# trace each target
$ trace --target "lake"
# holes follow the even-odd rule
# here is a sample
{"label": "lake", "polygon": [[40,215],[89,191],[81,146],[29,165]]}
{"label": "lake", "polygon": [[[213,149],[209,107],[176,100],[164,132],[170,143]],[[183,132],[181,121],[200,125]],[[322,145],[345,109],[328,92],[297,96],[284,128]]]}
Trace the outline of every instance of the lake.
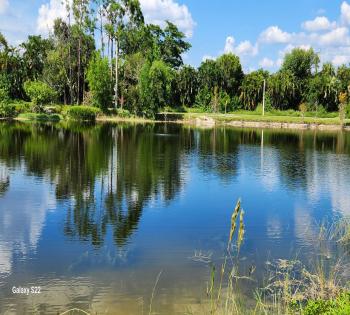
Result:
{"label": "lake", "polygon": [[[241,199],[245,214],[245,238],[240,253],[243,270],[256,266],[255,276],[258,282],[263,280],[266,262],[276,259],[290,259],[296,256],[307,263],[310,252],[314,250],[320,222],[350,215],[350,133],[337,132],[269,130],[248,130],[228,128],[198,129],[176,124],[108,124],[86,125],[64,123],[54,124],[39,124],[12,122],[0,122],[0,314],[58,314],[75,307],[96,314],[148,314],[153,291],[152,310],[159,314],[184,314],[204,302],[212,264],[220,266],[227,245],[231,215],[238,199]],[[41,287],[41,294],[12,294],[14,287]]]}

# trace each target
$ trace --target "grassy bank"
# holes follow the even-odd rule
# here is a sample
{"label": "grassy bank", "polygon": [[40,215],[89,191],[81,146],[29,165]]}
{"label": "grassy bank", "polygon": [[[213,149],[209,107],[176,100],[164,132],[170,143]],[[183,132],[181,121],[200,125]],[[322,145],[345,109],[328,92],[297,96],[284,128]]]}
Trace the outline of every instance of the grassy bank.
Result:
{"label": "grassy bank", "polygon": [[[307,124],[327,125],[331,125],[340,126],[341,123],[339,117],[311,117],[289,116],[289,115],[280,113],[279,115],[272,113],[266,113],[263,117],[261,114],[241,112],[231,113],[226,114],[216,113],[161,113],[165,116],[166,115],[172,119],[177,120],[182,120],[189,121],[197,119],[206,118],[214,119],[213,120],[218,123],[228,123],[232,121],[264,122],[279,123]],[[350,124],[350,119],[345,119],[345,125]]]}
{"label": "grassy bank", "polygon": [[[290,110],[283,111],[277,110],[266,112],[263,117],[261,109],[250,111],[242,110],[225,114],[223,113],[212,113],[204,112],[199,109],[188,108],[184,108],[182,112],[176,112],[168,108],[156,115],[154,119],[135,116],[125,110],[120,109],[116,110],[111,109],[108,114],[103,113],[93,108],[84,106],[71,106],[55,105],[45,106],[40,114],[31,112],[32,103],[21,102],[10,104],[2,113],[1,118],[12,118],[20,120],[37,121],[55,121],[72,119],[77,120],[96,120],[102,122],[132,122],[136,123],[157,122],[164,122],[164,121],[188,124],[205,125],[211,127],[216,124],[221,125],[230,125],[242,127],[285,128],[298,128],[302,129],[321,126],[324,129],[340,129],[342,123],[339,117],[338,113],[318,112],[310,112],[302,113],[298,111]],[[343,123],[346,129],[350,129],[350,119],[345,119]],[[277,124],[284,124],[282,127]]]}

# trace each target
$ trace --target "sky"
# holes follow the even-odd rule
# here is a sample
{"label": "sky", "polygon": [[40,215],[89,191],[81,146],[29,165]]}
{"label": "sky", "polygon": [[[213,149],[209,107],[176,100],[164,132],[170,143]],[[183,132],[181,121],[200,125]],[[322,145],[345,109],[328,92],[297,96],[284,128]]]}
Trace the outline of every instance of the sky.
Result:
{"label": "sky", "polygon": [[[336,66],[350,63],[350,0],[252,0],[140,0],[146,22],[162,25],[166,19],[175,23],[185,34],[192,47],[184,56],[185,63],[197,66],[204,60],[210,58],[216,58],[224,53],[231,52],[236,54],[240,57],[244,70],[248,72],[262,68],[271,71],[278,70],[285,54],[297,47],[304,49],[312,48],[319,53],[322,62],[331,62]],[[21,43],[30,34],[48,35],[53,24],[53,20],[58,17],[64,18],[67,14],[60,0],[0,0],[0,30],[12,45]]]}

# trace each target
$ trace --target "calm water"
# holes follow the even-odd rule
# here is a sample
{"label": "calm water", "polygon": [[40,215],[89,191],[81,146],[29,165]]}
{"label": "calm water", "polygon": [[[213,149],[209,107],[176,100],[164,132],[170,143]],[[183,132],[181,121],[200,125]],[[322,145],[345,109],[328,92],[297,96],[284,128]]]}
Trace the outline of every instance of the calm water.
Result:
{"label": "calm water", "polygon": [[[322,219],[350,215],[350,134],[335,133],[247,130],[223,128],[203,130],[175,125],[107,125],[85,126],[61,124],[57,125],[40,125],[16,123],[0,123],[0,314],[55,314],[76,307],[100,314],[148,314],[149,301],[157,276],[161,272],[153,303],[153,310],[161,314],[184,314],[187,309],[194,309],[206,299],[206,285],[210,272],[209,264],[192,260],[196,252],[210,257],[214,264],[220,263],[227,241],[231,214],[237,200],[241,198],[245,210],[246,238],[240,254],[243,266],[257,265],[257,279],[263,272],[265,262],[270,259],[299,257],[306,261],[319,231],[317,225]],[[41,295],[15,295],[10,292],[13,286],[41,286]]]}

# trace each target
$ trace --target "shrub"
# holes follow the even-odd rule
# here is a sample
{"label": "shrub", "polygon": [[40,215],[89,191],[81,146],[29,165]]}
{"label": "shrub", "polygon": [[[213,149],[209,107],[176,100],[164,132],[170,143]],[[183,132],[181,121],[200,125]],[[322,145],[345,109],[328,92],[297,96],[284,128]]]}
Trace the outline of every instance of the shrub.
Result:
{"label": "shrub", "polygon": [[88,121],[93,121],[97,118],[96,117],[100,112],[99,108],[84,106],[71,106],[66,109],[66,114],[68,118],[73,120]]}
{"label": "shrub", "polygon": [[347,104],[345,110],[346,114],[346,118],[349,119],[350,119],[350,104]]}
{"label": "shrub", "polygon": [[200,89],[195,99],[195,106],[202,109],[206,111],[210,109],[210,105],[212,96],[208,88],[205,86],[204,88]]}
{"label": "shrub", "polygon": [[350,314],[350,293],[346,293],[348,294],[343,294],[334,300],[309,300],[304,310],[303,315],[345,315]]}
{"label": "shrub", "polygon": [[6,89],[2,87],[0,87],[0,104],[7,104],[9,100],[9,95],[7,89]]}
{"label": "shrub", "polygon": [[56,93],[50,86],[43,82],[39,81],[27,81],[24,83],[24,87],[25,93],[26,93],[33,103],[33,110],[36,112],[41,112],[43,108],[42,107],[43,105],[48,104],[53,101],[56,97]]}
{"label": "shrub", "polygon": [[11,118],[16,116],[16,110],[14,105],[7,104],[3,103],[0,103],[0,117],[3,118]]}
{"label": "shrub", "polygon": [[121,117],[122,118],[127,118],[131,117],[131,115],[129,111],[124,109],[117,109],[116,112],[117,116]]}
{"label": "shrub", "polygon": [[112,103],[113,95],[112,96],[113,87],[112,89],[113,84],[112,79],[110,73],[109,63],[107,58],[102,58],[99,52],[97,52],[90,62],[87,73],[87,79],[91,93],[90,99],[89,101],[93,104],[90,104],[104,110],[105,112]]}
{"label": "shrub", "polygon": [[18,114],[29,112],[30,112],[32,107],[30,103],[23,102],[19,102],[14,104],[17,115]]}

